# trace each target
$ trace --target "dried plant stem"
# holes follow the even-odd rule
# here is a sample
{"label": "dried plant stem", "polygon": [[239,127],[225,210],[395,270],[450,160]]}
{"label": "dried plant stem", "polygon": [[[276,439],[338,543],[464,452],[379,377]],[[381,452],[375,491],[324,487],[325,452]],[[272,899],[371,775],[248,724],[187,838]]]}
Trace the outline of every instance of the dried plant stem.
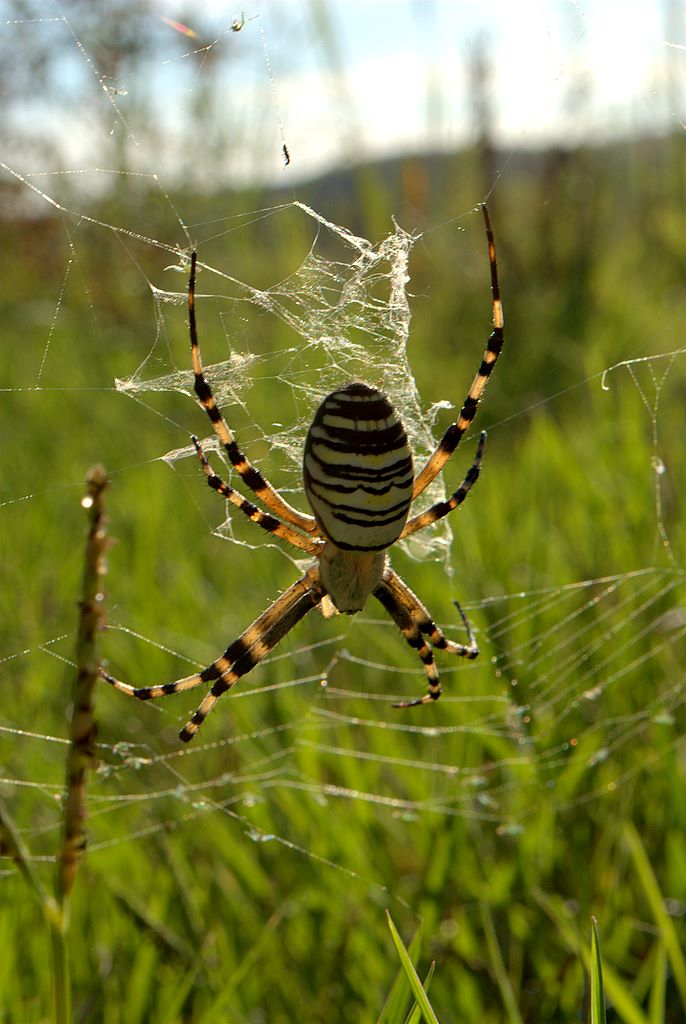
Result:
{"label": "dried plant stem", "polygon": [[57,900],[63,905],[72,888],[80,860],[86,846],[85,819],[85,779],[87,770],[93,763],[96,726],[93,710],[93,691],[98,675],[97,637],[103,626],[104,614],[103,582],[106,571],[106,552],[107,546],[103,494],[108,481],[103,466],[94,466],[87,477],[87,490],[81,503],[90,516],[90,527],[86,545],[84,578],[76,653],[77,673],[75,682],[71,723],[71,740],[66,765],[66,791],[62,847],[59,853],[55,888]]}
{"label": "dried plant stem", "polygon": [[87,770],[93,765],[96,724],[93,711],[93,693],[98,674],[97,638],[104,621],[104,602],[103,585],[106,568],[106,553],[107,545],[103,496],[108,481],[104,468],[98,464],[90,470],[82,505],[89,515],[90,525],[86,545],[83,585],[76,649],[76,674],[74,686],[69,747],[66,764],[66,786],[62,843],[58,856],[55,883],[55,899],[60,913],[52,929],[53,964],[56,1024],[72,1024],[71,978],[67,939],[69,924],[69,898],[86,844],[85,820],[86,816],[85,787]]}
{"label": "dried plant stem", "polygon": [[69,896],[85,846],[85,776],[94,759],[93,747],[96,731],[93,709],[93,691],[98,672],[97,637],[103,623],[104,609],[102,585],[106,569],[105,556],[107,546],[103,500],[107,479],[104,468],[97,465],[90,471],[82,504],[89,514],[90,524],[86,547],[85,566],[76,653],[77,671],[74,688],[70,743],[66,766],[66,787],[62,844],[58,854],[54,896],[49,893],[36,870],[31,856],[4,802],[0,799],[0,853],[11,857],[39,902],[50,928],[53,954],[54,1018],[56,1024],[72,1024],[72,1001],[67,936],[69,925]]}

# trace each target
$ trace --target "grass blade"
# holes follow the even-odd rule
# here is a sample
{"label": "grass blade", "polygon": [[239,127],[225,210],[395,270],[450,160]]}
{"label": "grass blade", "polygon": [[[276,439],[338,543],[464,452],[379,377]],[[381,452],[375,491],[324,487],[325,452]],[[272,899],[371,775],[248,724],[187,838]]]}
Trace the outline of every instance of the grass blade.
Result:
{"label": "grass blade", "polygon": [[510,1024],[523,1024],[516,1001],[510,980],[507,973],[498,941],[490,909],[484,902],[480,906],[482,922],[486,938],[491,963],[507,1013],[507,1018]]}
{"label": "grass blade", "polygon": [[[606,965],[603,970],[604,990],[607,994],[621,1020],[628,1024],[648,1024],[648,1019],[632,995],[626,982]],[[537,902],[553,921],[560,935],[568,946],[583,962],[588,972],[591,972],[591,955],[586,942],[581,940],[575,927],[571,925],[554,900],[540,889],[533,889],[533,895]]]}
{"label": "grass blade", "polygon": [[[408,981],[404,970],[400,967],[395,978],[376,1024],[398,1024],[402,1021],[410,992]],[[418,958],[421,945],[422,932],[421,925],[416,931],[409,945],[408,953],[413,962]]]}
{"label": "grass blade", "polygon": [[606,1024],[606,1014],[600,948],[596,918],[592,916],[591,948],[591,1024]]}
{"label": "grass blade", "polygon": [[627,844],[637,873],[663,941],[671,967],[674,979],[680,995],[682,1005],[686,1010],[686,963],[673,922],[666,910],[663,896],[647,855],[645,848],[635,827],[631,822],[626,822],[624,829],[624,837]]}
{"label": "grass blade", "polygon": [[35,869],[28,850],[23,841],[8,809],[0,797],[0,854],[11,857],[39,902],[46,918],[53,927],[61,927],[61,913],[58,904],[48,892]]}
{"label": "grass blade", "polygon": [[417,972],[388,911],[386,911],[387,919],[392,938],[399,956],[402,967],[408,980],[419,1010],[420,1010],[426,1024],[440,1024],[430,1004]]}
{"label": "grass blade", "polygon": [[654,971],[654,978],[650,994],[649,1009],[650,1024],[664,1024],[665,1020],[666,1001],[667,957],[664,942],[660,941],[657,947]]}
{"label": "grass blade", "polygon": [[[420,1024],[421,1014],[421,1010],[415,1001],[415,1004],[406,1021],[406,1024]],[[431,982],[435,969],[435,961],[431,963],[431,964],[427,975],[423,984],[424,991],[428,994]]]}

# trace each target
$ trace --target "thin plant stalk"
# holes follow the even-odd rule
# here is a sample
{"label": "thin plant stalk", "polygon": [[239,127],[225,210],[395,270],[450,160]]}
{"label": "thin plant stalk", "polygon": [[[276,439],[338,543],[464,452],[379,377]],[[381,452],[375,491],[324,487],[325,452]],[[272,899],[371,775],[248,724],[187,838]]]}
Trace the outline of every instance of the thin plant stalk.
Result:
{"label": "thin plant stalk", "polygon": [[72,1024],[72,998],[67,937],[69,925],[69,897],[85,846],[85,776],[94,758],[93,747],[96,731],[92,698],[98,669],[97,636],[103,624],[104,606],[102,585],[106,568],[105,562],[106,542],[103,492],[108,482],[103,467],[97,466],[90,471],[82,504],[89,514],[90,524],[86,547],[84,578],[76,653],[77,671],[74,688],[69,749],[66,766],[66,787],[62,844],[58,853],[54,896],[47,890],[34,866],[32,858],[4,802],[0,798],[0,852],[11,857],[39,903],[51,933],[54,993],[54,1024]]}
{"label": "thin plant stalk", "polygon": [[85,785],[87,770],[93,765],[96,726],[93,709],[93,694],[98,676],[98,636],[104,626],[104,599],[103,586],[106,569],[106,554],[107,546],[103,494],[107,481],[104,468],[98,465],[92,468],[87,479],[87,489],[81,504],[90,516],[90,526],[86,544],[84,577],[76,652],[77,671],[75,680],[70,728],[70,743],[66,764],[66,790],[62,844],[58,855],[55,894],[61,905],[66,906],[86,844],[85,820],[86,816]]}
{"label": "thin plant stalk", "polygon": [[70,728],[70,744],[67,757],[62,843],[58,854],[55,881],[55,898],[59,911],[52,933],[55,1010],[56,1024],[70,1024],[72,1017],[72,997],[68,942],[70,910],[70,895],[86,845],[85,817],[86,813],[85,787],[87,770],[93,765],[96,726],[93,709],[93,694],[98,675],[98,636],[104,624],[104,582],[107,544],[103,495],[108,482],[104,467],[97,465],[88,474],[86,491],[81,503],[89,517],[89,530],[86,543],[84,575],[76,648],[76,667]]}

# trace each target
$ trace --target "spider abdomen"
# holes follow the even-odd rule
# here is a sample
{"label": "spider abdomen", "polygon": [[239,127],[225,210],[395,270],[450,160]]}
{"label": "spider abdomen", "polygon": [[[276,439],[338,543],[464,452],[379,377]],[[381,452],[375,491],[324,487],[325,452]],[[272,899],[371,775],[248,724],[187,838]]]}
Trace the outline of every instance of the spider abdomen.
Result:
{"label": "spider abdomen", "polygon": [[339,549],[356,551],[379,551],[391,546],[401,534],[410,507],[413,485],[412,459],[403,425],[388,399],[377,389],[361,383],[352,383],[328,395],[318,408],[306,438],[304,457],[304,485],[307,496],[318,523],[325,534]]}

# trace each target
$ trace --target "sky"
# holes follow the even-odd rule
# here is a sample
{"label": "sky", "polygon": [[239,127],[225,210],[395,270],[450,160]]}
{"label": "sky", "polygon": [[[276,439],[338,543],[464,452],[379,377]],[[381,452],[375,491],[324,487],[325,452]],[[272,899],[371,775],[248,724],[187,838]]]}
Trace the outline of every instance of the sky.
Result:
{"label": "sky", "polygon": [[[450,148],[469,142],[476,130],[469,60],[480,46],[489,61],[493,131],[500,145],[513,148],[601,140],[626,134],[677,130],[686,120],[686,2],[680,0],[394,0],[383,2],[278,0],[264,4],[244,4],[245,32],[259,34],[262,46],[254,49],[254,72],[264,85],[267,61],[280,132],[310,174],[337,164],[348,147],[369,158],[402,152]],[[239,15],[235,2],[191,4],[188,15],[201,10],[219,31]],[[159,0],[161,11],[179,11],[171,0]],[[232,32],[225,45],[235,45],[241,35]]]}
{"label": "sky", "polygon": [[[78,169],[106,159],[110,136],[128,133],[137,145],[143,166],[155,164],[132,124],[140,91],[152,91],[166,138],[187,146],[187,117],[195,117],[210,67],[221,88],[218,117],[244,140],[226,175],[280,181],[283,171],[282,144],[288,144],[294,178],[311,178],[341,164],[409,152],[457,148],[473,139],[478,129],[472,77],[475,53],[480,50],[488,64],[490,130],[497,144],[507,149],[601,141],[619,136],[681,130],[686,120],[686,0],[391,0],[361,3],[356,0],[153,0],[146,28],[155,37],[155,53],[120,80],[109,81],[91,58],[90,35],[94,23],[103,39],[108,35],[109,0],[93,0],[91,23],[79,22],[81,7],[51,0],[31,0],[31,22],[18,27],[10,0],[0,0],[0,28],[6,46],[21,38],[28,63],[33,42],[63,57],[64,73],[47,95],[28,94],[18,113],[25,123],[31,119],[39,132],[59,134],[65,164]],[[244,141],[251,136],[268,157],[259,162]],[[96,111],[108,127],[98,135]],[[168,170],[157,152],[158,167]],[[239,33],[230,26],[243,21]]]}

